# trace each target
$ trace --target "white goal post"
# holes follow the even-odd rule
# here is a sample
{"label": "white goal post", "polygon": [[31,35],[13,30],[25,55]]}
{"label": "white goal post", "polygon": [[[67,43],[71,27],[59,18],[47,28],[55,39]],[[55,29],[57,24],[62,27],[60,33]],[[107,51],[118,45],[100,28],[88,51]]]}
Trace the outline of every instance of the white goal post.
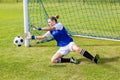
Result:
{"label": "white goal post", "polygon": [[[28,0],[23,0],[23,8],[24,12],[23,10],[24,14],[24,34],[26,37],[26,33],[30,32],[29,31],[28,16],[28,4],[27,6]],[[30,46],[30,40],[29,40],[25,38],[25,46],[28,47]]]}

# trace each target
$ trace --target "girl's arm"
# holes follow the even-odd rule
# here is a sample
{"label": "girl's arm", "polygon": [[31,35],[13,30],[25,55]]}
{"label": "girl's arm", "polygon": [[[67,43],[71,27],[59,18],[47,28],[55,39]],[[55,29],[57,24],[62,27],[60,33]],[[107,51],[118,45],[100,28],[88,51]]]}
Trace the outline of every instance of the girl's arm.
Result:
{"label": "girl's arm", "polygon": [[36,36],[32,35],[29,33],[26,34],[26,38],[29,39],[35,40],[36,39],[40,39],[38,40],[43,39],[44,39],[50,36],[51,34],[49,31],[47,32],[42,36]]}
{"label": "girl's arm", "polygon": [[49,31],[55,30],[55,27],[53,26],[49,27],[40,28],[42,29],[40,30]]}
{"label": "girl's arm", "polygon": [[37,27],[32,25],[33,30],[39,30],[48,31],[55,30],[55,27],[53,26],[46,27],[42,28],[41,27],[37,28]]}
{"label": "girl's arm", "polygon": [[47,38],[47,37],[43,35],[44,36],[35,36],[35,39],[39,39],[38,40]]}

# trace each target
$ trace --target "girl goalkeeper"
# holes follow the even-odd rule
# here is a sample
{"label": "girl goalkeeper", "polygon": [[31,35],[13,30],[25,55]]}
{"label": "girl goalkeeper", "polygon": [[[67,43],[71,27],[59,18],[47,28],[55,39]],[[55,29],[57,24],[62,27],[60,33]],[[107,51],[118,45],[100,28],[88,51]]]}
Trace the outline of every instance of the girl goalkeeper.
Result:
{"label": "girl goalkeeper", "polygon": [[51,59],[51,62],[56,63],[63,63],[65,62],[72,63],[76,64],[80,62],[76,59],[72,57],[70,58],[62,58],[67,55],[71,52],[71,51],[76,52],[83,55],[85,57],[89,59],[97,64],[99,59],[99,55],[97,53],[95,57],[94,57],[87,51],[77,46],[73,40],[68,34],[65,28],[62,24],[63,23],[60,23],[56,20],[60,17],[58,15],[56,16],[51,16],[48,20],[49,27],[39,28],[41,27],[37,28],[36,27],[32,28],[35,30],[39,30],[43,31],[41,30],[48,31],[42,36],[33,36],[29,35],[31,34],[27,35],[27,39],[33,39],[31,40],[39,39],[43,39],[49,37],[51,35],[53,36],[57,43],[57,47],[58,46],[60,47],[58,51],[55,53]]}

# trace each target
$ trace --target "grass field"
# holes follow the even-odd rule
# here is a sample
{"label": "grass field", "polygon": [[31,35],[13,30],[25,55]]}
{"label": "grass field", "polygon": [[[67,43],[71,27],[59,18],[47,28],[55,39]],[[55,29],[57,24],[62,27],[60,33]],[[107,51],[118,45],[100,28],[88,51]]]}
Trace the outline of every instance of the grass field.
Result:
{"label": "grass field", "polygon": [[67,56],[65,57],[69,57],[73,56],[80,59],[81,63],[77,65],[67,63],[61,64],[54,64],[50,62],[52,55],[59,49],[56,45],[55,41],[50,42],[37,45],[33,47],[27,48],[23,46],[21,47],[17,47],[13,45],[13,40],[15,36],[19,35],[23,36],[23,12],[22,5],[21,3],[11,4],[0,3],[0,80],[120,80],[120,50],[120,42],[110,41],[91,39],[77,37],[73,37],[74,41],[81,47],[87,50],[93,54],[94,56],[97,52],[101,57],[100,61],[97,65],[93,63],[79,54],[74,53],[72,52]]}

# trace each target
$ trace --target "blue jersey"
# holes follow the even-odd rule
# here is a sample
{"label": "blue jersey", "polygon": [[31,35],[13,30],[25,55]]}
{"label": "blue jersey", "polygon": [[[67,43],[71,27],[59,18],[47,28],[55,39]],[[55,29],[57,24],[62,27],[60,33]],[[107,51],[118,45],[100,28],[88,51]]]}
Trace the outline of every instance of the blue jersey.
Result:
{"label": "blue jersey", "polygon": [[57,46],[62,46],[60,47],[68,45],[70,42],[73,42],[73,40],[68,34],[65,28],[63,26],[61,30],[54,30],[50,31],[50,32],[54,38],[57,42]]}

